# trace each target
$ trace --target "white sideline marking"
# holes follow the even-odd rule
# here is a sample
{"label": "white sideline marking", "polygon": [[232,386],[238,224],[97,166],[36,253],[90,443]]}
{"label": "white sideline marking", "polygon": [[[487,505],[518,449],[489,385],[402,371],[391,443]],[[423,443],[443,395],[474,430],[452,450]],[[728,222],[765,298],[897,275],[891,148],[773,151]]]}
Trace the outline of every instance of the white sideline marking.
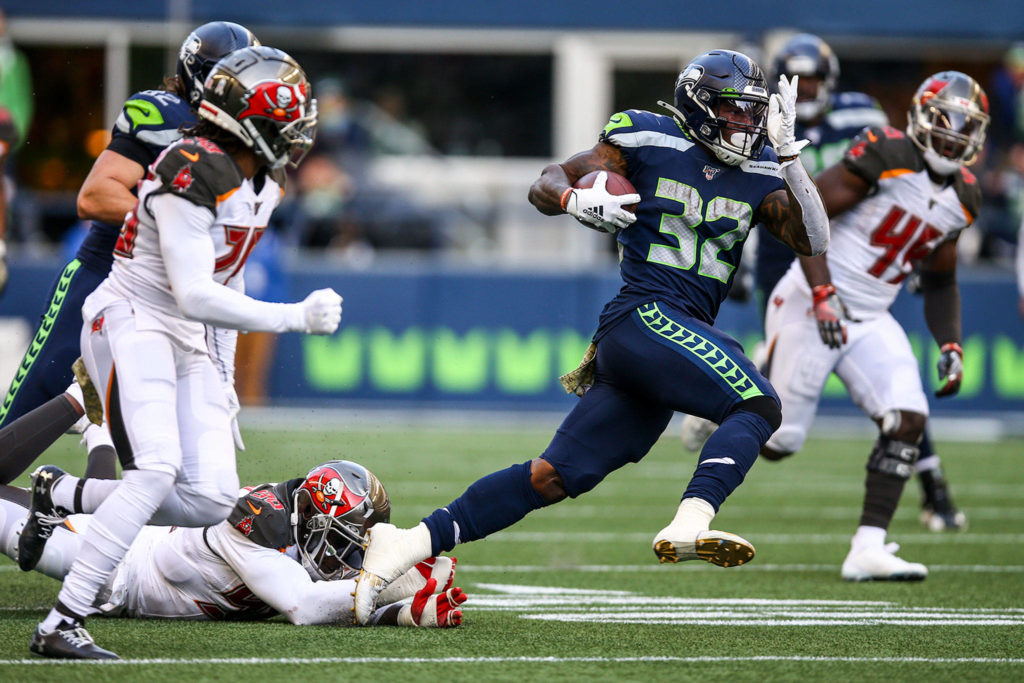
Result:
{"label": "white sideline marking", "polygon": [[667,596],[650,596],[618,590],[586,590],[490,583],[481,583],[473,587],[492,593],[472,591],[474,611],[516,612],[520,618],[568,623],[629,624],[723,626],[783,626],[787,627],[889,625],[918,626],[1024,626],[1024,608],[980,608],[912,607],[890,602],[864,601],[739,598],[682,598]]}
{"label": "white sideline marking", "polygon": [[878,657],[780,656],[769,655],[755,656],[727,656],[643,656],[621,657],[470,657],[333,657],[311,658],[249,658],[169,659],[165,658],[105,660],[10,659],[0,660],[0,666],[21,665],[55,665],[60,666],[83,665],[111,666],[158,665],[212,665],[351,664],[468,664],[529,663],[633,663],[656,662],[701,663],[737,662],[798,662],[819,663],[838,662],[861,663],[979,664],[1024,664],[1023,658],[996,658],[974,657],[949,658],[937,657]]}

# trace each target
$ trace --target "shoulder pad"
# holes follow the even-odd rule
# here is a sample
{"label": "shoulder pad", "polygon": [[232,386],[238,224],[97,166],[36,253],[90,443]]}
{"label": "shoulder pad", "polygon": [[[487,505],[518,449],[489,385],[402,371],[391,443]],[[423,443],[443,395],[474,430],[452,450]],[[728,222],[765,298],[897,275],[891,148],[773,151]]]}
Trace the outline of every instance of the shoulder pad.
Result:
{"label": "shoulder pad", "polygon": [[831,107],[825,115],[825,121],[827,125],[834,129],[842,131],[846,130],[853,134],[867,127],[885,128],[889,125],[888,117],[874,98],[862,93],[842,93],[834,98]]}
{"label": "shoulder pad", "polygon": [[859,175],[871,185],[875,185],[883,173],[887,171],[907,169],[912,172],[917,172],[923,169],[923,161],[912,141],[901,131],[890,126],[879,127],[874,126],[864,130],[854,139],[843,158],[843,162],[849,170]]}
{"label": "shoulder pad", "polygon": [[141,142],[161,149],[181,138],[180,127],[195,125],[196,118],[189,105],[176,94],[160,90],[149,90],[136,93],[126,101],[115,123],[113,133],[114,137],[128,137],[137,139]]}
{"label": "shoulder pad", "polygon": [[958,198],[966,213],[969,226],[976,220],[981,207],[982,199],[982,193],[976,176],[966,167],[962,167],[955,177],[953,185]]}
{"label": "shoulder pad", "polygon": [[163,186],[157,193],[168,193],[183,197],[196,204],[215,211],[218,201],[245,182],[237,163],[214,143],[204,138],[185,138],[167,148],[153,165],[153,173]]}
{"label": "shoulder pad", "polygon": [[292,502],[291,494],[302,480],[297,479],[282,483],[261,485],[241,494],[227,520],[229,524],[257,545],[278,550],[282,549],[293,543],[291,522]]}

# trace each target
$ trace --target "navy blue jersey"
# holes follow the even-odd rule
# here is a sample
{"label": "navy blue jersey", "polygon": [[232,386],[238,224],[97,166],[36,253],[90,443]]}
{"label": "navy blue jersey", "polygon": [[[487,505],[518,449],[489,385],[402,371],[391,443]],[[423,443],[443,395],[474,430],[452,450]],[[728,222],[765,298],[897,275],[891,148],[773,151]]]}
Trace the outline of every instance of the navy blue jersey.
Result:
{"label": "navy blue jersey", "polygon": [[621,274],[625,284],[616,297],[607,304],[601,316],[597,339],[618,319],[645,303],[660,300],[699,320],[712,324],[731,282],[755,214],[766,195],[783,187],[774,150],[766,147],[758,159],[729,167],[694,142],[674,118],[643,111],[630,110],[615,114],[601,134],[601,141],[617,146],[626,158],[627,176],[641,197],[636,222],[618,234]]}
{"label": "navy blue jersey", "polygon": [[[153,162],[162,150],[182,136],[180,129],[190,127],[196,123],[196,118],[187,101],[170,92],[159,90],[149,90],[136,93],[126,102],[115,123],[108,149],[137,162],[145,169]],[[122,225],[112,225],[93,220],[88,234],[78,252],[77,257],[85,266],[105,273],[109,271],[113,258],[112,252]]]}
{"label": "navy blue jersey", "polygon": [[[813,125],[808,126],[797,121],[795,131],[796,140],[808,139],[811,143],[803,149],[800,158],[809,174],[813,177],[840,161],[853,139],[866,127],[888,125],[887,117],[873,97],[859,92],[834,93],[823,116]],[[787,270],[796,256],[791,249],[774,238],[761,225],[756,260],[756,285],[763,318],[768,295]]]}

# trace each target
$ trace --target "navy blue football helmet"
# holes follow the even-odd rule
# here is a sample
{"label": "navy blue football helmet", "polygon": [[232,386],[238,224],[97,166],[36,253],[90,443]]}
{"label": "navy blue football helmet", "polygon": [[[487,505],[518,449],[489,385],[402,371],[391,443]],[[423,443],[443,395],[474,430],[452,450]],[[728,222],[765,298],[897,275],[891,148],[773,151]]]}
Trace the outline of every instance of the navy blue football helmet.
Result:
{"label": "navy blue football helmet", "polygon": [[769,96],[763,72],[757,64],[744,54],[729,50],[714,50],[697,56],[680,72],[675,85],[674,107],[663,102],[659,103],[674,113],[680,122],[692,136],[705,145],[723,162],[730,165],[737,165],[748,159],[757,158],[763,150],[767,137],[766,122]]}
{"label": "navy blue football helmet", "polygon": [[817,85],[816,92],[808,97],[799,92],[796,107],[797,120],[803,122],[813,121],[825,111],[837,83],[840,71],[838,59],[828,44],[820,38],[812,34],[802,33],[794,36],[786,42],[775,56],[772,63],[773,79],[777,80],[780,75],[799,76],[804,87],[799,89],[805,93],[813,78]]}
{"label": "navy blue football helmet", "polygon": [[222,57],[237,49],[261,45],[257,38],[245,27],[233,22],[215,21],[199,26],[184,40],[180,49],[177,64],[177,75],[185,87],[187,98],[192,107],[196,107],[202,98],[204,83],[212,68]]}

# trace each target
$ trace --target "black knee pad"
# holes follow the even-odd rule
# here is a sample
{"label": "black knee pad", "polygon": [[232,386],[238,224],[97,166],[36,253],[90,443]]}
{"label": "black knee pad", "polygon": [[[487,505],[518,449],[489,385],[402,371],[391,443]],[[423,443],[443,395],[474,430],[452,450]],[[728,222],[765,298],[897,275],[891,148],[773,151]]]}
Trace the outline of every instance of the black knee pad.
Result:
{"label": "black knee pad", "polygon": [[920,454],[920,449],[914,444],[904,441],[895,440],[881,435],[875,443],[867,464],[867,470],[897,477],[904,480],[910,479],[914,472],[914,466]]}
{"label": "black knee pad", "polygon": [[774,398],[769,396],[763,395],[747,399],[737,404],[735,411],[744,411],[756,414],[764,418],[770,424],[773,433],[779,428],[782,422],[782,417],[781,408],[778,401]]}

